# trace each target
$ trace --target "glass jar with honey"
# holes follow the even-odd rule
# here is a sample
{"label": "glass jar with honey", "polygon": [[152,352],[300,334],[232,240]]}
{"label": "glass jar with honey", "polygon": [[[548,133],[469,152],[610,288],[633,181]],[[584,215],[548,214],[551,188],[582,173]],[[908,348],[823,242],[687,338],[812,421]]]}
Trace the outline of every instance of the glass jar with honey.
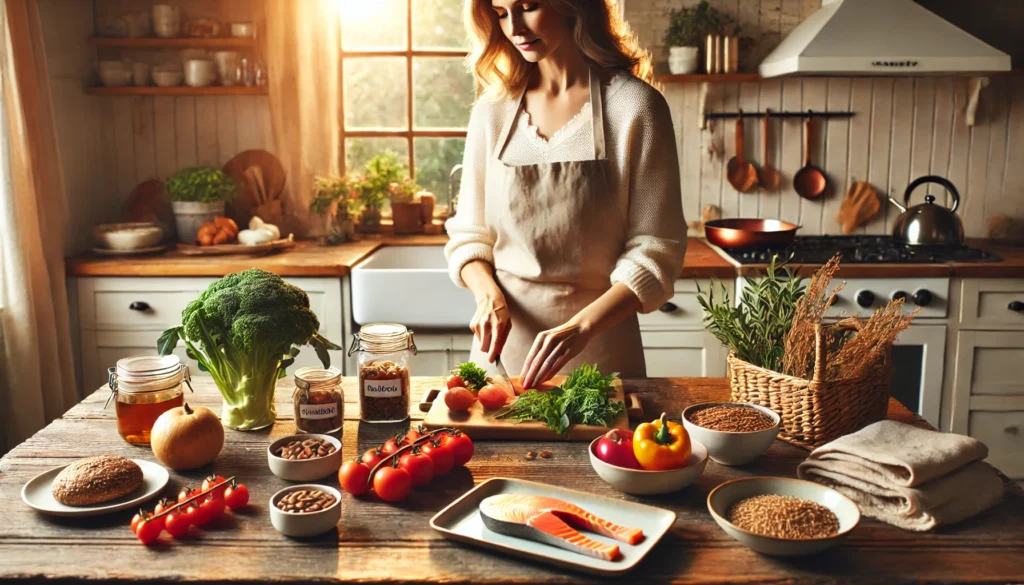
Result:
{"label": "glass jar with honey", "polygon": [[184,401],[182,385],[187,383],[191,389],[188,365],[180,363],[180,358],[174,355],[163,356],[141,355],[119,359],[115,367],[108,368],[108,382],[115,404],[118,432],[126,442],[137,444],[149,444],[151,431],[156,420],[161,414],[172,408],[182,406]]}

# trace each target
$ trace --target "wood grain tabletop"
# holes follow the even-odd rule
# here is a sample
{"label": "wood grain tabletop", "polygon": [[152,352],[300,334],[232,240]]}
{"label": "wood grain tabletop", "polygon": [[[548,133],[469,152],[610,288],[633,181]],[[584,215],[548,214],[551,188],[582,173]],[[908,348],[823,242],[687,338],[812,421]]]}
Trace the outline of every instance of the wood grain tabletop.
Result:
{"label": "wood grain tabletop", "polygon": [[[268,517],[268,498],[290,483],[271,475],[265,459],[269,441],[293,433],[290,378],[285,378],[277,391],[278,421],[272,428],[253,432],[227,431],[224,450],[213,466],[192,472],[172,472],[166,495],[176,494],[182,485],[197,486],[206,474],[236,475],[251,488],[250,507],[178,542],[163,536],[159,545],[143,547],[128,530],[131,511],[84,519],[61,519],[37,514],[20,500],[21,487],[36,474],[89,455],[116,454],[155,461],[149,448],[127,445],[116,432],[113,409],[101,410],[109,390],[99,390],[0,460],[0,582],[214,583],[302,583],[336,581],[366,583],[583,583],[603,580],[506,557],[447,541],[430,529],[429,518],[474,485],[492,477],[517,477],[672,509],[679,515],[669,534],[634,571],[619,579],[628,583],[1011,583],[1024,581],[1024,494],[1007,480],[1003,503],[965,522],[924,534],[905,531],[865,518],[843,545],[812,557],[785,560],[758,555],[727,536],[710,518],[705,503],[710,490],[726,480],[753,475],[792,476],[808,452],[778,441],[753,464],[732,468],[709,462],[700,481],[680,492],[659,497],[627,497],[604,483],[590,468],[585,443],[480,441],[470,465],[433,481],[399,505],[389,505],[370,497],[343,496],[341,519],[335,531],[310,539],[290,539],[273,530]],[[648,414],[666,411],[677,417],[685,404],[728,399],[728,384],[723,378],[625,380],[626,391],[638,393]],[[346,378],[346,420],[342,439],[345,459],[378,445],[405,426],[359,423],[354,380]],[[219,409],[221,400],[212,382],[196,380],[188,402]],[[925,425],[896,401],[890,402],[889,417]],[[441,379],[414,378],[413,402]],[[541,448],[551,450],[554,458],[525,461],[524,453]],[[335,478],[321,482],[337,487]],[[414,420],[423,415],[413,408]]]}

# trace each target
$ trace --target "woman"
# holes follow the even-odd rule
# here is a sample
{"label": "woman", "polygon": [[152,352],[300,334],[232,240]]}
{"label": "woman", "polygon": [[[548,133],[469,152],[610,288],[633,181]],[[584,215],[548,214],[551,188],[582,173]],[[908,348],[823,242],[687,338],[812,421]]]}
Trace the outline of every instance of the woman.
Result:
{"label": "woman", "polygon": [[493,362],[499,354],[508,369],[521,372],[522,387],[531,388],[582,363],[593,363],[604,373],[619,372],[624,378],[647,375],[636,313],[657,310],[671,295],[686,249],[675,139],[669,109],[662,95],[651,86],[651,59],[620,20],[613,0],[466,0],[465,22],[476,47],[470,59],[475,77],[484,90],[471,115],[465,148],[461,193],[457,213],[446,225],[451,240],[445,249],[452,280],[473,292],[478,306],[470,327],[476,336],[471,360]]}

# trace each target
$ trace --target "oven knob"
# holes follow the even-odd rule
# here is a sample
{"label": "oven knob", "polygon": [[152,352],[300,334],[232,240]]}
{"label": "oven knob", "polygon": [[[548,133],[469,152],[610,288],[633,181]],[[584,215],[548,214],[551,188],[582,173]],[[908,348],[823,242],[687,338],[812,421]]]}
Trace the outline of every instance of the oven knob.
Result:
{"label": "oven knob", "polygon": [[893,292],[891,296],[891,300],[906,300],[908,296],[907,292],[900,290],[896,290],[898,291]]}
{"label": "oven knob", "polygon": [[921,307],[925,307],[929,305],[932,301],[933,297],[930,291],[926,289],[920,289],[915,291],[913,295],[913,301],[917,306]]}
{"label": "oven knob", "polygon": [[875,297],[874,293],[869,290],[859,290],[856,295],[856,302],[860,307],[867,308],[871,307],[875,301]]}
{"label": "oven knob", "polygon": [[1024,312],[1024,302],[1020,301],[1013,301],[1009,303],[1008,308],[1009,310],[1017,312]]}

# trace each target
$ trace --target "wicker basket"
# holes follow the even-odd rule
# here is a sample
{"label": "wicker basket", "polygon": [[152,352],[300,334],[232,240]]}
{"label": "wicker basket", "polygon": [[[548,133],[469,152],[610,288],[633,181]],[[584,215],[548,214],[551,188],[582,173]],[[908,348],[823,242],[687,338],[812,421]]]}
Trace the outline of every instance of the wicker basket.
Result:
{"label": "wicker basket", "polygon": [[867,376],[823,382],[826,352],[822,340],[822,327],[815,329],[815,360],[812,379],[808,380],[783,374],[750,364],[730,353],[728,361],[732,401],[752,403],[772,409],[781,416],[780,439],[807,449],[813,449],[844,435],[854,432],[885,417],[889,400],[892,372],[891,347],[886,353],[884,361]]}

